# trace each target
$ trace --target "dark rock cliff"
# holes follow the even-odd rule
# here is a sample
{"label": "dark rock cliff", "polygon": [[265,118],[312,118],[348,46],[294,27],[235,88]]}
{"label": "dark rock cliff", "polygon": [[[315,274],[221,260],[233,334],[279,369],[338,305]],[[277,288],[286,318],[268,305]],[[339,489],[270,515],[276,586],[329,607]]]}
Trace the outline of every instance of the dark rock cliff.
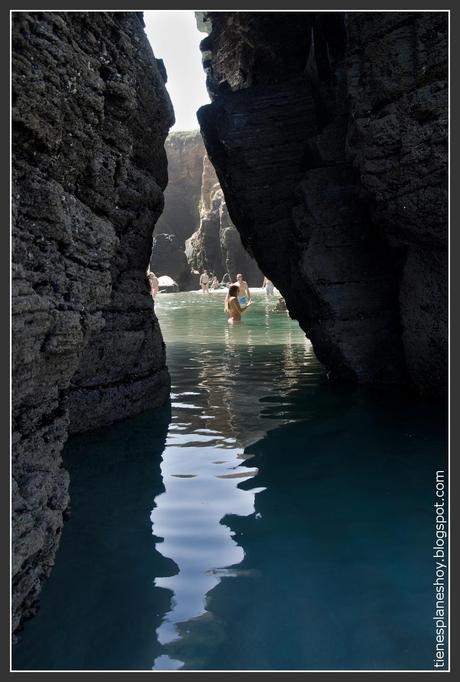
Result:
{"label": "dark rock cliff", "polygon": [[61,451],[69,433],[105,425],[166,401],[170,389],[164,347],[145,277],[150,253],[153,227],[163,208],[163,193],[167,180],[167,165],[163,145],[174,114],[164,85],[162,64],[156,61],[144,33],[141,13],[34,12],[13,14],[12,50],[13,54],[13,252],[12,263],[13,287],[13,630],[33,612],[41,584],[52,568],[68,501],[68,475],[62,467]]}
{"label": "dark rock cliff", "polygon": [[246,247],[284,295],[290,312],[311,339],[316,353],[334,377],[366,383],[407,383],[435,393],[446,387],[447,355],[447,14],[442,12],[414,13],[292,13],[208,12],[197,19],[209,34],[202,42],[203,61],[212,102],[197,113],[208,154],[217,172],[231,217]]}

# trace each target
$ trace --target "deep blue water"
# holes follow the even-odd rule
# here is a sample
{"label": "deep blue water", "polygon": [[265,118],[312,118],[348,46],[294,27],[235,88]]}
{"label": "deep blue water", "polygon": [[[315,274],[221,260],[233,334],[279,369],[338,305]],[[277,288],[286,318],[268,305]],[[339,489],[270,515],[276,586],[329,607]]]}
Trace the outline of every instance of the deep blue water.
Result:
{"label": "deep blue water", "polygon": [[447,469],[445,406],[406,395],[330,384],[298,326],[260,294],[240,327],[229,327],[222,315],[222,295],[177,294],[160,296],[156,307],[167,345],[173,385],[171,405],[69,440],[63,458],[71,476],[71,509],[51,577],[43,588],[39,614],[27,623],[14,650],[14,669],[133,670],[168,669],[223,670],[297,670],[432,669],[434,653],[434,532],[435,472]]}

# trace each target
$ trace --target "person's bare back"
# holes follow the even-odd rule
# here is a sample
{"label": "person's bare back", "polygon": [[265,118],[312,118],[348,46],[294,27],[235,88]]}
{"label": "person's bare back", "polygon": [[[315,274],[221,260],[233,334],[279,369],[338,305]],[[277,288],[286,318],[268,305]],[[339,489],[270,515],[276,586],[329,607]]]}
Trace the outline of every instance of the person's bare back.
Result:
{"label": "person's bare back", "polygon": [[241,309],[237,297],[230,297],[228,300],[228,308],[227,312],[229,317],[228,321],[231,323],[237,323],[241,321]]}

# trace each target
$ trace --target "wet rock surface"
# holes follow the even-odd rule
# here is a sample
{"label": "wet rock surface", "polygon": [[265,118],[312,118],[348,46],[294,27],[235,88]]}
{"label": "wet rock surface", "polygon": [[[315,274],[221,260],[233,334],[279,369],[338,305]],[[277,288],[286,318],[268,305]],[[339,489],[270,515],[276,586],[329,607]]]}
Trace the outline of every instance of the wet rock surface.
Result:
{"label": "wet rock surface", "polygon": [[13,111],[13,260],[13,631],[34,612],[41,585],[52,568],[68,502],[68,474],[62,467],[61,450],[69,434],[105,425],[166,401],[169,391],[169,378],[165,363],[164,346],[145,277],[150,251],[153,227],[163,208],[163,191],[168,180],[163,144],[174,115],[164,84],[161,66],[155,59],[145,35],[141,13],[23,12],[13,14]]}
{"label": "wet rock surface", "polygon": [[367,383],[407,383],[427,392],[444,391],[447,379],[447,14],[440,12],[414,13],[286,13],[206,12],[197,18],[210,34],[201,43],[211,103],[199,109],[198,116],[208,155],[217,172],[231,220],[236,225],[244,245],[283,294],[290,310],[312,341],[317,355],[336,378]]}

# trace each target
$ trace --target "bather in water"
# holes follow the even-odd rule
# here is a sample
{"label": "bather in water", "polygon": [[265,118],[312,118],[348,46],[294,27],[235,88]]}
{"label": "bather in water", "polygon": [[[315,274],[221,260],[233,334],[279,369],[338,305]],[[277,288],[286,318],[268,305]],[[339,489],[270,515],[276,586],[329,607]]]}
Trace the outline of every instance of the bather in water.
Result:
{"label": "bather in water", "polygon": [[224,308],[228,316],[228,322],[232,324],[235,323],[239,323],[241,320],[241,315],[248,309],[252,302],[250,301],[246,306],[242,307],[241,306],[238,299],[239,289],[238,285],[231,285],[225,299]]}

